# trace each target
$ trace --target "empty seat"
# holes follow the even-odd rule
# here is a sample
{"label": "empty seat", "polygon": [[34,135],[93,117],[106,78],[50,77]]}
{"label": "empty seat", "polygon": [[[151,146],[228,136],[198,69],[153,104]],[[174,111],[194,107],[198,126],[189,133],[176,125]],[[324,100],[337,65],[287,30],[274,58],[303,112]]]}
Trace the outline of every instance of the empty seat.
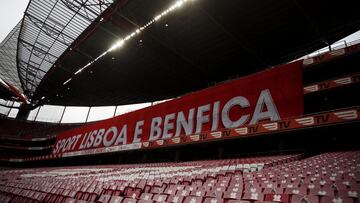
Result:
{"label": "empty seat", "polygon": [[109,202],[107,203],[121,203],[123,199],[123,197],[117,196],[111,196],[111,198]]}
{"label": "empty seat", "polygon": [[233,199],[233,200],[235,199],[239,200],[240,198],[241,200],[242,194],[238,192],[225,192],[223,196],[225,200],[226,199],[230,199],[228,200]]}
{"label": "empty seat", "polygon": [[264,195],[260,193],[244,193],[243,197],[242,198],[242,199],[247,200],[249,200],[262,201],[264,197]]}
{"label": "empty seat", "polygon": [[284,192],[286,194],[302,195],[307,195],[307,188],[303,187],[299,187],[301,188],[286,188]]}
{"label": "empty seat", "polygon": [[267,201],[276,202],[280,202],[285,203],[289,202],[290,198],[291,197],[287,194],[265,194],[264,200]]}
{"label": "empty seat", "polygon": [[331,188],[314,188],[309,190],[309,195],[313,195],[326,196],[334,197],[334,190]]}
{"label": "empty seat", "polygon": [[100,196],[100,198],[95,202],[102,203],[108,203],[110,201],[111,197],[110,195],[106,195],[104,194]]}
{"label": "empty seat", "polygon": [[252,203],[250,201],[246,200],[228,200],[227,203]]}
{"label": "empty seat", "polygon": [[153,201],[160,202],[165,202],[168,196],[169,195],[161,194],[155,194],[152,199]]}
{"label": "empty seat", "polygon": [[[138,201],[136,199],[132,198],[126,198],[121,202],[124,203],[135,203]],[[112,201],[111,203],[113,203]]]}
{"label": "empty seat", "polygon": [[222,203],[225,201],[223,199],[219,197],[217,198],[206,197],[203,202],[206,203]]}
{"label": "empty seat", "polygon": [[64,202],[65,203],[76,203],[77,200],[69,197],[65,199]]}
{"label": "empty seat", "polygon": [[151,200],[143,200],[141,199],[136,202],[138,203],[153,203],[153,201]]}
{"label": "empty seat", "polygon": [[319,203],[319,197],[314,195],[308,195],[310,196],[304,195],[292,195],[291,199],[291,203]]}
{"label": "empty seat", "polygon": [[353,199],[345,197],[331,197],[325,196],[321,198],[320,203],[352,203],[354,202]]}
{"label": "empty seat", "polygon": [[176,203],[182,203],[182,202],[184,198],[184,196],[170,195],[167,200],[167,202]]}
{"label": "empty seat", "polygon": [[149,193],[142,193],[140,197],[140,199],[145,200],[151,200],[153,196],[153,194]]}
{"label": "empty seat", "polygon": [[202,203],[203,199],[202,197],[191,196],[187,196],[187,198],[186,196],[183,202],[186,203]]}

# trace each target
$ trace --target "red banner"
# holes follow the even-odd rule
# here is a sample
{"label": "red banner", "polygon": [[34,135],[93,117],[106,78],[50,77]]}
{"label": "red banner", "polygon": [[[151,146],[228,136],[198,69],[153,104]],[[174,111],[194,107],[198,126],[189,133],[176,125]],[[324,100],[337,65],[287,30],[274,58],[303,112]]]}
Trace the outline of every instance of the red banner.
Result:
{"label": "red banner", "polygon": [[87,150],[98,148],[108,148],[118,146],[128,150],[133,146],[139,146],[136,143],[159,140],[165,140],[180,137],[180,135],[192,135],[210,131],[215,131],[221,129],[232,129],[247,125],[252,125],[266,121],[278,121],[284,118],[296,116],[303,114],[302,60],[289,64],[285,65],[215,86],[156,105],[126,114],[110,119],[86,125],[63,133],[58,135],[53,154],[61,154],[67,152],[71,152]]}
{"label": "red banner", "polygon": [[352,75],[335,79],[321,82],[311,85],[304,87],[304,94],[306,94],[321,91],[330,89],[344,86],[353,84],[360,83],[360,73],[354,73]]}

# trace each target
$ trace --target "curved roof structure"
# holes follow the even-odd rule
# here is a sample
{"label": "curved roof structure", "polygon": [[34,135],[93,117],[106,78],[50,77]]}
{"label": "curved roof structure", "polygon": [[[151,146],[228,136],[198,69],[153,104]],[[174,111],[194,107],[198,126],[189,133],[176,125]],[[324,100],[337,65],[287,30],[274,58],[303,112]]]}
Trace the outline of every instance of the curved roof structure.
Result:
{"label": "curved roof structure", "polygon": [[27,8],[22,22],[21,31],[19,37],[17,61],[18,69],[20,78],[25,94],[31,97],[34,93],[45,75],[55,63],[60,56],[64,53],[89,25],[97,19],[102,12],[108,8],[113,2],[113,0],[49,0],[45,1],[39,0],[31,0]]}
{"label": "curved roof structure", "polygon": [[258,71],[281,63],[288,62],[326,46],[360,29],[360,15],[355,4],[349,3],[344,10],[338,10],[338,3],[305,0],[301,1],[273,0],[248,0],[242,1],[194,0],[190,1],[174,12],[160,19],[129,41],[121,48],[110,53],[95,62],[80,74],[74,74],[91,61],[88,56],[95,58],[105,52],[113,43],[145,25],[160,13],[168,8],[174,1],[151,0],[153,1],[131,0],[113,13],[112,17],[102,23],[98,29],[88,33],[88,37],[77,48],[82,52],[72,51],[57,64],[59,68],[55,68],[46,77],[35,93],[34,98],[39,100],[43,97],[49,99],[51,104],[68,105],[100,105],[127,104],[160,100],[173,97],[207,87],[210,84]]}
{"label": "curved roof structure", "polygon": [[[347,2],[346,9],[338,10],[338,2],[270,0],[219,1],[215,0],[182,0],[172,1],[154,0],[150,1],[136,0],[31,0],[23,18],[18,45],[17,66],[22,87],[25,94],[31,98],[33,103],[46,103],[60,105],[83,105],[88,106],[128,104],[161,100],[174,97],[203,88],[215,83],[254,72],[295,59],[332,43],[360,29],[360,15],[354,2]],[[106,51],[116,43],[145,26],[146,30],[128,40],[125,46],[110,52]],[[175,3],[187,1],[186,5],[181,5],[176,11],[160,19],[170,6]]]}
{"label": "curved roof structure", "polygon": [[29,103],[26,96],[22,92],[22,88],[18,74],[17,70],[16,61],[17,45],[21,22],[19,22],[11,31],[1,43],[0,46],[0,98],[7,100],[13,100],[21,101],[25,103]]}
{"label": "curved roof structure", "polygon": [[17,88],[17,89],[22,90],[22,88],[18,75],[16,63],[16,58],[17,42],[19,34],[21,23],[22,22],[19,22],[1,43],[0,46],[0,78],[5,82],[10,83]]}

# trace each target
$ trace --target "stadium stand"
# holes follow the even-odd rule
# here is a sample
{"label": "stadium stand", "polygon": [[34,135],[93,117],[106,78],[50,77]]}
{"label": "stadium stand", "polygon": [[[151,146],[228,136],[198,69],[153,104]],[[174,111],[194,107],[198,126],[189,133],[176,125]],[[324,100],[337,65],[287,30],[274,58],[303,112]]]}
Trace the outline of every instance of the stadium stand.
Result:
{"label": "stadium stand", "polygon": [[[360,71],[360,40],[337,47],[330,45],[360,28],[358,7],[352,6],[344,13],[323,12],[323,5],[330,11],[339,7],[334,2],[322,3],[310,1],[255,1],[232,1],[209,1],[179,0],[169,7],[161,1],[120,0],[50,1],[30,0],[23,19],[12,31],[0,48],[6,51],[0,58],[0,80],[0,90],[1,106],[8,110],[4,115],[0,114],[0,203],[222,203],[360,203],[360,144],[357,137],[360,127]],[[38,122],[36,118],[44,104],[64,106],[58,123]],[[66,107],[89,106],[84,123],[61,123]],[[112,118],[87,123],[91,107],[110,105],[116,107]],[[116,116],[117,106],[150,101],[148,107]],[[305,55],[328,45],[328,51]],[[152,12],[164,7],[168,8],[157,16]],[[8,118],[14,107],[18,112],[14,118]],[[29,114],[36,109],[35,118],[30,121]],[[239,24],[243,26],[241,33],[235,27]],[[290,35],[294,40],[284,39]],[[14,47],[9,51],[5,45]],[[22,103],[15,107],[14,102]]]}
{"label": "stadium stand", "polygon": [[56,137],[56,133],[68,130],[77,126],[76,124],[69,124],[61,125],[48,123],[32,122],[21,121],[17,120],[4,118],[0,118],[0,153],[1,159],[20,158],[24,158],[28,157],[45,155],[50,153],[52,149]]}
{"label": "stadium stand", "polygon": [[100,203],[131,202],[192,202],[196,203],[209,202],[309,202],[358,202],[358,193],[360,185],[360,151],[339,152],[325,153],[304,159],[302,154],[274,156],[217,160],[213,161],[200,161],[177,163],[161,163],[126,165],[86,166],[81,168],[67,167],[13,170],[2,171],[0,184],[1,198],[2,202],[67,202],[96,202]]}

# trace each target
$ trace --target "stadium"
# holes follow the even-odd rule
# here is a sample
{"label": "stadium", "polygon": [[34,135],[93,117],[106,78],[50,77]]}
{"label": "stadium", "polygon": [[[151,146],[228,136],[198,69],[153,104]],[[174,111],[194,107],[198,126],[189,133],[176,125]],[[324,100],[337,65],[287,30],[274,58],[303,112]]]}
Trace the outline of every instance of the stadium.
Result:
{"label": "stadium", "polygon": [[360,115],[360,13],[356,1],[266,0],[223,1],[217,0],[30,0],[22,18],[0,44],[0,203],[163,203],[360,203],[360,143],[358,138]]}

